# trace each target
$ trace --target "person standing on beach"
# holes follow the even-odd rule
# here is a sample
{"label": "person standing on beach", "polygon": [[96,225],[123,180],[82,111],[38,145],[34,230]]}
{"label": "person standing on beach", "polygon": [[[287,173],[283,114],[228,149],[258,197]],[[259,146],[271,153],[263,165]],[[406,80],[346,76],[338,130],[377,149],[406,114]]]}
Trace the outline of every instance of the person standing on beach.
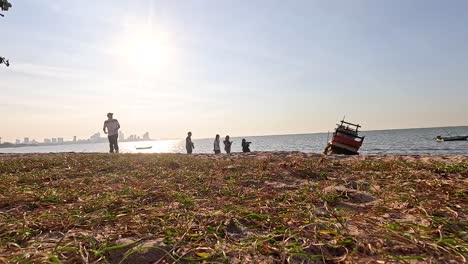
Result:
{"label": "person standing on beach", "polygon": [[227,135],[224,141],[224,143],[223,141],[225,147],[224,148],[227,154],[228,152],[228,155],[231,151],[231,147],[233,142],[229,140],[231,139],[230,138],[229,135]]}
{"label": "person standing on beach", "polygon": [[104,122],[103,130],[105,134],[108,134],[108,137],[110,149],[110,153],[114,153],[114,149],[116,153],[119,153],[118,138],[118,130],[120,129],[120,125],[117,119],[113,119],[113,113],[108,113],[107,115],[108,119]]}
{"label": "person standing on beach", "polygon": [[188,132],[188,136],[186,138],[186,146],[187,154],[192,154],[194,148],[195,148],[194,144],[191,139],[192,133],[190,132]]}
{"label": "person standing on beach", "polygon": [[242,149],[244,153],[249,152],[250,152],[250,146],[251,142],[247,142],[246,139],[242,139]]}
{"label": "person standing on beach", "polygon": [[221,135],[217,134],[214,141],[214,152],[215,154],[219,154],[221,153],[220,144],[220,136]]}

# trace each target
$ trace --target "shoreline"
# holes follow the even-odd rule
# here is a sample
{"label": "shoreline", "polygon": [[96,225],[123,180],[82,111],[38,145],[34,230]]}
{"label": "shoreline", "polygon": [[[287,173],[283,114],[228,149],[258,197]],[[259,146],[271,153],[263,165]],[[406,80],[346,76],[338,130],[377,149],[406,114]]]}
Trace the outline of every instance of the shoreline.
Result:
{"label": "shoreline", "polygon": [[399,158],[416,160],[437,159],[451,161],[457,161],[467,159],[468,161],[468,154],[371,154],[349,155],[338,154],[330,155],[314,152],[290,151],[254,151],[246,153],[240,152],[234,152],[229,154],[223,153],[219,154],[209,153],[196,153],[190,154],[173,152],[155,153],[133,153],[129,152],[119,153],[95,152],[54,152],[44,153],[40,152],[24,153],[5,153],[0,151],[0,157],[5,156],[22,156],[53,155],[118,155],[122,156],[131,155],[149,155],[147,156],[156,155],[171,155],[193,157],[203,157],[218,158],[220,159],[224,157],[250,157],[281,156],[299,156],[313,158],[320,157],[331,160],[340,159],[362,160],[371,159],[377,159],[388,158],[386,159]]}
{"label": "shoreline", "polygon": [[[372,132],[377,132],[396,131],[415,130],[422,129],[420,130],[429,129],[443,129],[464,128],[468,128],[468,126],[464,125],[451,125],[449,126],[438,126],[418,127],[402,128],[382,129],[378,129],[362,130],[360,131],[365,133]],[[327,134],[333,131],[326,131],[328,132],[322,131],[324,132],[304,132],[292,133],[274,134],[252,135],[243,135],[233,137],[236,138],[242,138],[259,137],[263,137],[294,136],[312,135],[323,134]],[[183,141],[185,138],[163,138],[161,139],[150,139],[147,141],[159,141],[174,140]],[[84,144],[89,143],[107,143],[107,138],[102,138],[103,142],[91,142],[82,139],[79,144],[84,143]],[[201,140],[212,139],[212,137],[203,137],[199,138],[193,138],[193,140]],[[135,142],[137,141],[131,140],[118,141],[121,142]],[[7,144],[17,145],[13,143],[8,141],[2,144],[9,143]],[[79,143],[74,143],[71,141],[66,141],[72,144],[77,144]],[[39,143],[40,147],[42,143]],[[32,146],[38,146],[37,144]],[[144,139],[140,141],[145,141]],[[54,145],[53,143],[49,145]]]}

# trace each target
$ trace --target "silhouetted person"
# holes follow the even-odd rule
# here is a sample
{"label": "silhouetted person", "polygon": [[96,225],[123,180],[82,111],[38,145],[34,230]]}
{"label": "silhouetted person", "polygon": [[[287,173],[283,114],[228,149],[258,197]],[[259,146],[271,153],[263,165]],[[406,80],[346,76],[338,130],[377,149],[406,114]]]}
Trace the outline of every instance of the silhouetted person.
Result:
{"label": "silhouetted person", "polygon": [[246,139],[242,139],[242,151],[245,152],[250,152],[250,146],[251,142],[247,142]]}
{"label": "silhouetted person", "polygon": [[108,113],[107,115],[108,119],[104,123],[103,130],[105,134],[108,134],[108,137],[110,149],[110,153],[116,152],[117,153],[119,152],[118,139],[118,131],[120,127],[120,125],[117,119],[113,119],[113,113]]}
{"label": "silhouetted person", "polygon": [[219,154],[221,153],[220,144],[220,136],[221,135],[217,134],[214,141],[214,152],[215,154]]}
{"label": "silhouetted person", "polygon": [[192,154],[194,148],[195,148],[194,144],[191,139],[192,133],[190,132],[188,132],[188,136],[186,138],[186,146],[187,154]]}
{"label": "silhouetted person", "polygon": [[228,134],[223,142],[225,147],[224,148],[227,154],[228,152],[228,155],[231,151],[231,147],[233,142],[231,141],[230,140],[230,136],[229,138]]}
{"label": "silhouetted person", "polygon": [[0,64],[4,63],[8,68],[9,66],[10,65],[9,60],[5,59],[4,57],[0,57]]}

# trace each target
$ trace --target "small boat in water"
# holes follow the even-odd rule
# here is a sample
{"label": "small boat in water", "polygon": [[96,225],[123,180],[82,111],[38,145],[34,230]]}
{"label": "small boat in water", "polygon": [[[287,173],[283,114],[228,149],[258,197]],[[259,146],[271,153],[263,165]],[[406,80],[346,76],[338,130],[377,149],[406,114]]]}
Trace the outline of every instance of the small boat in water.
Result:
{"label": "small boat in water", "polygon": [[358,124],[349,123],[342,120],[340,124],[337,124],[337,128],[336,128],[332,138],[328,143],[328,144],[324,151],[325,155],[337,154],[354,155],[359,155],[359,150],[363,143],[364,137],[358,135],[359,131],[358,131],[361,126]]}
{"label": "small boat in water", "polygon": [[141,150],[152,149],[152,146],[147,146],[149,147],[136,147],[137,150]]}
{"label": "small boat in water", "polygon": [[439,142],[452,141],[464,141],[468,140],[468,136],[456,136],[446,137],[438,136],[434,139],[437,139],[435,140]]}

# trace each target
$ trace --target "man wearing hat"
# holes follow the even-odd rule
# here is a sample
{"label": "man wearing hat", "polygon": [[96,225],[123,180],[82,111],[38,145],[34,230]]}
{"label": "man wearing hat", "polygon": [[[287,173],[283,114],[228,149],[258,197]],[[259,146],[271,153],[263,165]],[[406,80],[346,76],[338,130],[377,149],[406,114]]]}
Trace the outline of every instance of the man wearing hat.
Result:
{"label": "man wearing hat", "polygon": [[119,151],[118,142],[118,131],[120,127],[120,125],[117,119],[113,119],[113,113],[108,113],[107,115],[108,119],[104,123],[103,130],[105,134],[108,134],[108,137],[110,149],[110,153],[114,153],[114,148],[116,153],[120,152]]}

